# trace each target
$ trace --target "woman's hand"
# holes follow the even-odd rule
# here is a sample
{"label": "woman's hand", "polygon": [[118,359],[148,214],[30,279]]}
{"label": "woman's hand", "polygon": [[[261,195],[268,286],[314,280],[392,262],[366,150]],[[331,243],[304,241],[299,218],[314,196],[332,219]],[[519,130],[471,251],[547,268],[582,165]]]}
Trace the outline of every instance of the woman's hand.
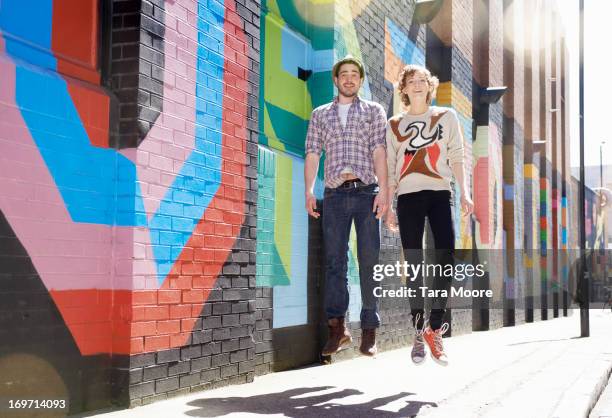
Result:
{"label": "woman's hand", "polygon": [[472,212],[473,214],[474,206],[473,202],[467,193],[462,193],[460,201],[462,211],[464,216],[469,216]]}
{"label": "woman's hand", "polygon": [[388,229],[393,232],[399,232],[397,217],[393,209],[389,208],[386,215],[384,219],[384,222]]}

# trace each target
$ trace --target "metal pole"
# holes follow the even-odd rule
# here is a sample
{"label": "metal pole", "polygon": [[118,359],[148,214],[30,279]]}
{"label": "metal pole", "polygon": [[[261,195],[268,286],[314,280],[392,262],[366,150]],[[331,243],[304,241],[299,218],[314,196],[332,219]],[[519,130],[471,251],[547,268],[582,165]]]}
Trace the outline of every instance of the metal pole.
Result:
{"label": "metal pole", "polygon": [[600,188],[602,189],[599,193],[603,193],[603,163],[602,160],[603,160],[602,155],[602,148],[605,143],[605,141],[602,141],[600,144]]}
{"label": "metal pole", "polygon": [[579,211],[580,249],[580,263],[582,267],[580,277],[580,293],[581,297],[580,310],[581,337],[589,337],[589,270],[586,258],[585,201],[585,183],[584,160],[584,0],[579,0],[579,113],[580,117],[579,124],[580,136],[579,140],[580,148],[580,178],[579,197],[578,201]]}

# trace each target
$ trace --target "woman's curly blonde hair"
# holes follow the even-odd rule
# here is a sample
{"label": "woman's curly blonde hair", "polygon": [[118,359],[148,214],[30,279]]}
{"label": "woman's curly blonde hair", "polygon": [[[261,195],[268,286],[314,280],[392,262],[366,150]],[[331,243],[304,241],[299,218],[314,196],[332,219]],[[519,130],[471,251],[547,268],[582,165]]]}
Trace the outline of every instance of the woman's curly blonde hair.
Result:
{"label": "woman's curly blonde hair", "polygon": [[435,98],[437,89],[439,85],[439,81],[437,77],[432,75],[430,71],[426,68],[418,65],[408,64],[401,71],[399,75],[399,83],[398,88],[401,99],[404,105],[409,106],[410,104],[410,100],[407,94],[403,93],[403,91],[406,86],[408,79],[416,73],[421,73],[425,75],[427,79],[429,87],[429,91],[427,97],[427,104],[431,104],[432,100]]}

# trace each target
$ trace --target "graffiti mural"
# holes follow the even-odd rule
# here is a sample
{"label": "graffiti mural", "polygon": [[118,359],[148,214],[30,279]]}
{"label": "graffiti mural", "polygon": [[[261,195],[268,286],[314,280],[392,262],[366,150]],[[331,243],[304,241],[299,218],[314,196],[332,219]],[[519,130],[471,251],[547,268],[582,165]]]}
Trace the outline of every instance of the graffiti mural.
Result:
{"label": "graffiti mural", "polygon": [[[239,29],[225,14],[225,7],[207,7],[205,2],[167,2],[166,34],[192,49],[180,59],[169,57],[166,62],[164,110],[138,148],[119,151],[108,148],[103,139],[108,136],[108,96],[95,85],[95,71],[87,72],[83,83],[63,75],[75,75],[71,68],[65,69],[57,57],[73,51],[57,50],[55,39],[64,39],[66,26],[56,25],[56,4],[50,1],[33,17],[28,7],[13,2],[2,10],[0,21],[5,45],[2,60],[3,123],[10,127],[11,134],[3,139],[3,164],[6,181],[0,186],[0,208],[27,251],[37,271],[66,322],[82,354],[113,353],[130,354],[184,345],[192,329],[180,320],[198,317],[196,310],[172,314],[164,299],[204,303],[234,244],[244,218],[246,111],[244,55],[225,55],[225,42],[230,32],[232,42],[245,44]],[[186,6],[197,10],[194,25],[179,32],[172,17],[184,12]],[[141,327],[138,322],[155,316],[168,322]],[[31,190],[19,190],[21,182],[31,183]],[[18,29],[32,27],[38,28],[23,35]],[[41,48],[28,48],[22,37]],[[157,326],[173,330],[159,335]],[[171,317],[180,323],[178,328],[170,323]],[[95,44],[83,46],[95,51]]]}
{"label": "graffiti mural", "polygon": [[[308,8],[313,6],[308,2],[281,2],[269,1],[264,3],[267,12],[262,13],[261,22],[262,27],[263,75],[261,82],[260,109],[260,129],[258,201],[257,286],[273,287],[273,327],[279,328],[306,324],[308,303],[306,286],[307,272],[308,217],[304,207],[303,190],[304,147],[308,122],[312,109],[331,100],[333,96],[331,69],[335,58],[343,54],[341,49],[360,57],[359,46],[351,19],[341,23],[342,48],[333,48],[333,19],[329,21],[314,20]],[[361,307],[356,252],[356,235],[352,231],[349,248],[350,318],[358,318]],[[328,2],[323,6],[338,16],[338,8],[348,7],[348,3]],[[315,192],[318,198],[322,198],[322,162]],[[369,95],[366,86],[361,94]]]}

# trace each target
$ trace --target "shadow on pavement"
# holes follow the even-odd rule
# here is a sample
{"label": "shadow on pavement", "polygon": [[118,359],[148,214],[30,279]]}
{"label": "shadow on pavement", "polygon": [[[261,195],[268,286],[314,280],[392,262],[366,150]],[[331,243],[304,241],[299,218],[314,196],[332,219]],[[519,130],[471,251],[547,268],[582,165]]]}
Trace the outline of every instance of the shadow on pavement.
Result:
{"label": "shadow on pavement", "polygon": [[344,389],[340,391],[309,396],[302,395],[335,388],[332,386],[321,386],[323,387],[297,388],[281,392],[245,397],[234,397],[199,399],[188,403],[189,406],[199,408],[186,412],[186,415],[196,417],[220,417],[232,413],[275,414],[282,414],[287,417],[296,418],[326,417],[349,418],[365,417],[370,418],[400,418],[416,416],[420,409],[426,405],[437,407],[437,403],[412,400],[404,400],[408,404],[396,412],[373,409],[414,394],[407,392],[401,392],[397,394],[372,400],[366,403],[348,404],[333,403],[333,400],[350,396],[363,394],[363,392],[353,389]]}
{"label": "shadow on pavement", "polygon": [[537,343],[552,342],[567,341],[575,339],[579,339],[582,337],[578,336],[573,337],[558,339],[554,339],[536,340],[520,342],[515,343],[507,344],[509,346],[513,346],[529,344]]}

